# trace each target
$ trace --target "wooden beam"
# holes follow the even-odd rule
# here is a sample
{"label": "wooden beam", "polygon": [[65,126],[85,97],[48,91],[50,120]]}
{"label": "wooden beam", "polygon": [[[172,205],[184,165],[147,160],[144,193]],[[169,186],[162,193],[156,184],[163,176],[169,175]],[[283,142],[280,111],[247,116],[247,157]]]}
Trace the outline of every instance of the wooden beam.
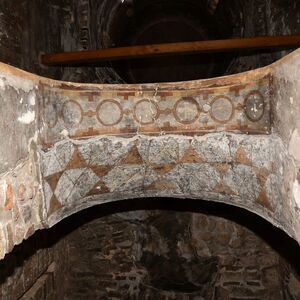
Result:
{"label": "wooden beam", "polygon": [[106,61],[129,59],[158,56],[163,55],[184,54],[227,52],[241,50],[268,49],[296,47],[300,45],[300,35],[295,35],[293,36],[272,36],[249,38],[239,39],[213,40],[175,43],[162,44],[144,45],[116,48],[112,48],[97,50],[48,54],[42,55],[42,63],[49,66],[54,65],[69,65],[89,63],[94,63]]}

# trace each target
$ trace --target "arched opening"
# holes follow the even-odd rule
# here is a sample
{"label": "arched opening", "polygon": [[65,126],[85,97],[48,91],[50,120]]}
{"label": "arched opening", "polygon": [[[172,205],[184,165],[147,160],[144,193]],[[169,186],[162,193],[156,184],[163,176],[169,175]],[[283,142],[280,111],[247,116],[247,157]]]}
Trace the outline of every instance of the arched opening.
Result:
{"label": "arched opening", "polygon": [[[250,0],[118,1],[102,0],[20,1],[17,5],[7,0],[0,0],[0,57],[2,61],[39,75],[65,81],[55,81],[22,72],[4,64],[0,64],[0,100],[2,104],[0,178],[0,256],[10,253],[0,263],[0,291],[2,299],[112,299],[116,298],[135,299],[262,299],[295,300],[299,298],[299,245],[270,224],[280,227],[300,242],[300,202],[299,113],[298,96],[299,50],[281,63],[245,74],[199,81],[146,85],[145,82],[159,82],[197,79],[237,73],[267,65],[288,53],[275,51],[183,56],[50,69],[40,64],[38,57],[44,52],[58,52],[157,42],[242,37],[299,33],[299,2],[295,0]],[[228,205],[201,202],[184,198],[202,199],[223,202]],[[29,241],[22,242],[40,229],[57,224],[54,228],[38,232]],[[84,82],[110,84],[106,85],[80,84]],[[142,83],[136,85],[122,83]]]}
{"label": "arched opening", "polygon": [[132,200],[103,204],[80,212],[58,223],[55,227],[38,232],[32,237],[19,246],[1,262],[1,277],[2,297],[13,296],[17,299],[25,299],[39,295],[41,300],[51,296],[55,299],[95,299],[119,297],[123,299],[160,299],[164,297],[174,297],[178,299],[190,298],[219,299],[250,297],[260,299],[298,299],[300,290],[300,281],[299,248],[298,244],[281,231],[254,214],[239,208],[221,204],[189,200],[149,198]]}

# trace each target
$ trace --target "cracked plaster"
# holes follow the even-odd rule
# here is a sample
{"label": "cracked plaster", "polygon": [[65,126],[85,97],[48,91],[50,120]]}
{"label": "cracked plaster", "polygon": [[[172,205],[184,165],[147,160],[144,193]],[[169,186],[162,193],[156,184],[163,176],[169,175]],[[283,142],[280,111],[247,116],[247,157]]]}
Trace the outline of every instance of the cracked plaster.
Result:
{"label": "cracked plaster", "polygon": [[[131,85],[97,85],[65,83],[35,76],[0,63],[0,100],[2,104],[2,122],[0,154],[0,215],[0,256],[2,257],[38,229],[50,227],[77,211],[102,203],[133,198],[154,197],[186,198],[222,202],[244,208],[261,216],[300,242],[299,189],[299,134],[300,129],[299,74],[300,52],[298,50],[272,65],[264,68],[231,76],[190,82],[159,84]],[[253,94],[264,109],[262,114],[247,115],[251,108],[246,100]],[[219,99],[230,111],[226,120],[223,114],[212,108]],[[114,114],[109,118],[109,110],[114,108]],[[195,107],[200,111],[196,114],[191,109]],[[22,119],[29,112],[33,114]]]}

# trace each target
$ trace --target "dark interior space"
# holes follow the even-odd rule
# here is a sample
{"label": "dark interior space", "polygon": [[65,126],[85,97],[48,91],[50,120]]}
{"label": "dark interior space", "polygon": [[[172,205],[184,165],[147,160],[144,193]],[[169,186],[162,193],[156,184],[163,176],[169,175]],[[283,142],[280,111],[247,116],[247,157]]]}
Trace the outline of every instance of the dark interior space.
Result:
{"label": "dark interior space", "polygon": [[0,42],[1,52],[0,57],[2,61],[40,75],[66,81],[98,83],[134,83],[191,80],[233,74],[265,66],[275,61],[287,53],[287,51],[269,50],[211,54],[178,55],[104,63],[87,67],[46,67],[40,64],[40,54],[47,53],[87,50],[152,43],[165,43],[169,42],[237,38],[299,34],[299,1],[295,0],[186,0],[182,1],[156,0],[62,0],[32,1],[18,0],[13,2],[2,0],[0,26]]}
{"label": "dark interior space", "polygon": [[[110,38],[110,46],[119,46],[140,45],[168,43],[227,38],[233,35],[232,23],[226,21],[226,26],[219,23],[219,19],[216,15],[212,15],[200,1],[136,1],[131,3],[124,2],[116,11],[111,23],[108,33]],[[195,55],[186,55],[172,55],[167,57],[139,59],[116,63],[112,65],[125,81],[133,83],[178,81],[198,79],[219,76],[223,74],[228,66],[232,55],[211,55],[207,54]]]}
{"label": "dark interior space", "polygon": [[[300,258],[299,245],[280,230],[258,216],[237,207],[203,201],[161,198],[128,200],[97,206],[71,216],[50,229],[40,231],[17,247],[0,262],[0,300],[28,299],[37,300],[64,299],[69,300],[92,299],[183,299],[211,300],[295,300],[300,299]],[[164,57],[109,62],[97,65],[69,67],[45,67],[40,62],[40,54],[146,44],[262,36],[300,34],[300,1],[296,0],[85,0],[0,0],[0,61],[39,75],[63,81],[98,83],[140,83],[194,80],[238,73],[265,66],[281,58],[293,49],[281,51],[273,50],[211,54],[175,55]]]}
{"label": "dark interior space", "polygon": [[224,204],[195,200],[188,200],[156,198],[127,200],[100,205],[80,212],[64,220],[52,228],[38,232],[8,255],[1,263],[1,286],[3,299],[165,299],[241,299],[246,296],[250,299],[299,299],[300,287],[298,279],[300,272],[299,246],[295,241],[260,217],[248,211]]}

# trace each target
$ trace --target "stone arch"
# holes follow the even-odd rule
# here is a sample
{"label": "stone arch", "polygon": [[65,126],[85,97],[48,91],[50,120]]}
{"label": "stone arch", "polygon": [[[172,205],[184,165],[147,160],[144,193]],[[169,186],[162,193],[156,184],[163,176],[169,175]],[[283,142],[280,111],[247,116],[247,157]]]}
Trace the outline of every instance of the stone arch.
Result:
{"label": "stone arch", "polygon": [[[283,232],[255,214],[235,206],[219,203],[206,202],[188,199],[153,199],[145,198],[118,201],[99,205],[78,212],[66,218],[50,228],[38,231],[7,255],[1,263],[2,267],[1,279],[8,278],[17,278],[15,270],[16,266],[26,269],[32,265],[32,261],[36,255],[48,254],[48,259],[42,260],[40,272],[46,271],[47,276],[53,275],[55,279],[54,289],[59,294],[66,290],[67,283],[62,285],[63,278],[70,278],[68,274],[79,271],[78,265],[89,265],[90,259],[95,251],[102,256],[116,247],[123,250],[122,241],[132,238],[133,243],[130,252],[129,267],[133,264],[150,271],[149,277],[143,279],[144,283],[155,285],[156,272],[151,272],[151,257],[155,257],[148,247],[135,247],[136,244],[146,245],[161,238],[170,238],[169,248],[175,251],[165,253],[172,263],[186,264],[191,267],[196,265],[201,274],[205,268],[197,263],[213,261],[218,274],[223,275],[222,260],[218,254],[228,256],[246,263],[245,272],[264,257],[267,263],[259,264],[259,275],[270,268],[268,257],[273,256],[272,261],[279,264],[272,268],[277,271],[285,270],[281,280],[289,279],[289,272],[294,272],[299,269],[299,245]],[[191,245],[194,259],[184,259],[185,252],[178,251],[177,244],[179,240],[181,245]],[[2,290],[4,295],[14,292],[19,296],[22,290],[15,290],[11,280],[7,280],[6,288]],[[101,274],[99,266],[94,262],[91,270],[97,274]],[[247,258],[247,262],[242,259],[242,253],[248,253],[249,249],[251,253]],[[174,271],[172,265],[168,265],[165,275]],[[172,283],[179,275],[172,276]],[[114,243],[115,238],[118,246],[109,245]],[[114,255],[108,259],[116,261]],[[144,254],[150,259],[146,263]],[[30,282],[26,281],[24,291]],[[124,243],[124,247],[128,250],[128,244]],[[207,240],[210,234],[213,241]],[[293,264],[293,268],[289,267],[289,263]],[[211,245],[206,246],[205,240]],[[266,280],[261,286],[265,287]],[[63,274],[62,278],[56,274]],[[160,247],[165,247],[163,242]],[[254,247],[259,251],[253,251]],[[180,288],[179,293],[184,291]],[[195,295],[200,292],[194,291]],[[118,261],[122,262],[122,257]],[[187,277],[183,275],[186,281]]]}
{"label": "stone arch", "polygon": [[[299,117],[299,49],[290,55],[269,67],[231,76],[189,82],[139,85],[98,85],[69,83],[51,80],[33,75],[3,64],[0,65],[0,93],[5,125],[0,131],[3,143],[0,148],[0,177],[1,221],[0,228],[1,258],[15,246],[39,229],[49,227],[76,211],[101,203],[123,199],[147,197],[164,197],[202,199],[227,203],[247,209],[261,216],[274,225],[281,228],[299,242],[300,238],[299,203],[299,134],[300,130]],[[143,99],[149,99],[149,105],[136,112],[136,104]],[[98,109],[105,100],[106,112]],[[151,112],[152,103],[156,103],[156,113]],[[195,102],[199,113],[194,112]],[[152,123],[146,122],[151,115]]]}

